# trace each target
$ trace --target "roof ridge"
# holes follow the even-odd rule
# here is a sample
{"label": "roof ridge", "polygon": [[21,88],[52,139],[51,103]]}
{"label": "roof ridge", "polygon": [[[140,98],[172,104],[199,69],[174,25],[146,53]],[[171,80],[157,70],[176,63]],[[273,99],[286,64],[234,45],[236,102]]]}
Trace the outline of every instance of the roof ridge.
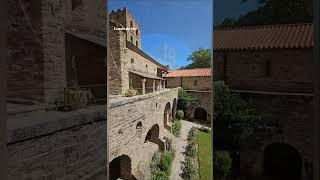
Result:
{"label": "roof ridge", "polygon": [[305,22],[306,23],[297,23],[281,24],[273,24],[263,25],[247,26],[228,27],[217,27],[213,30],[232,30],[249,29],[256,29],[270,27],[279,27],[294,26],[298,26],[313,25],[313,23],[309,23]]}
{"label": "roof ridge", "polygon": [[171,71],[179,71],[192,70],[205,69],[211,69],[211,67],[207,68],[196,68],[184,69],[170,70]]}

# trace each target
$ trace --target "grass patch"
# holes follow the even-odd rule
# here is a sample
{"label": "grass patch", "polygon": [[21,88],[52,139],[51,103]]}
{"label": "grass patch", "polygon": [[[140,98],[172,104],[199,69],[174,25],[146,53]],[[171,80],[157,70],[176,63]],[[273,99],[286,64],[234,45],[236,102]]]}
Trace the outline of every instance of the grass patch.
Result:
{"label": "grass patch", "polygon": [[212,178],[212,172],[211,174],[212,166],[212,153],[211,138],[211,134],[210,132],[206,133],[206,132],[199,131],[197,134],[198,148],[198,156],[199,170],[200,180],[211,180]]}

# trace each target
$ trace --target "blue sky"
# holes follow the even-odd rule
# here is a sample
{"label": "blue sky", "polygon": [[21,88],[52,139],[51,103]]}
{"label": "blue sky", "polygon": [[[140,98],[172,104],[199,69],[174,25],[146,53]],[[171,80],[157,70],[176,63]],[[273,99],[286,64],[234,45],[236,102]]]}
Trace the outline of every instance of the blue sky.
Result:
{"label": "blue sky", "polygon": [[219,0],[217,4],[215,1],[215,14],[213,11],[213,0],[109,0],[108,8],[109,12],[126,7],[135,18],[141,27],[142,35],[142,49],[151,56],[164,65],[169,65],[173,69],[192,63],[186,59],[193,51],[202,48],[211,48],[211,44],[213,23],[213,14],[217,17],[236,16],[251,9],[250,2],[240,6],[240,0]]}

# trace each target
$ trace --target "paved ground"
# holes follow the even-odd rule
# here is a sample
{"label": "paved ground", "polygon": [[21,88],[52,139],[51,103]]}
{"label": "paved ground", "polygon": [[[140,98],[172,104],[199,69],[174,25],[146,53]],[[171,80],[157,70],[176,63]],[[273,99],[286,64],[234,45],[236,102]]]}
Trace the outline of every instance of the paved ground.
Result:
{"label": "paved ground", "polygon": [[172,180],[183,180],[180,175],[182,172],[181,166],[182,164],[185,160],[184,154],[185,148],[187,144],[187,137],[188,133],[193,126],[200,127],[200,125],[192,123],[192,122],[182,120],[182,127],[180,137],[177,137],[174,139],[173,146],[175,150],[176,151],[174,160],[172,166],[172,170],[170,178]]}

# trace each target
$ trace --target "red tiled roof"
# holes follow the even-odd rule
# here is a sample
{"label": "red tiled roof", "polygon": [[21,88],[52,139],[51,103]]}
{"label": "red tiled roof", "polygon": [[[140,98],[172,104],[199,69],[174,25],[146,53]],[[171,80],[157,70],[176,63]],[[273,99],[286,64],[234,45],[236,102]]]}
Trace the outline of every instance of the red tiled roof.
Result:
{"label": "red tiled roof", "polygon": [[214,49],[218,51],[219,50],[234,50],[257,49],[264,49],[287,48],[313,48],[313,24],[280,24],[278,25],[270,25],[251,27],[227,28],[217,28],[214,32]]}
{"label": "red tiled roof", "polygon": [[171,77],[210,77],[211,75],[211,68],[197,68],[195,69],[191,69],[175,70],[169,71],[167,75],[163,76],[166,78]]}

